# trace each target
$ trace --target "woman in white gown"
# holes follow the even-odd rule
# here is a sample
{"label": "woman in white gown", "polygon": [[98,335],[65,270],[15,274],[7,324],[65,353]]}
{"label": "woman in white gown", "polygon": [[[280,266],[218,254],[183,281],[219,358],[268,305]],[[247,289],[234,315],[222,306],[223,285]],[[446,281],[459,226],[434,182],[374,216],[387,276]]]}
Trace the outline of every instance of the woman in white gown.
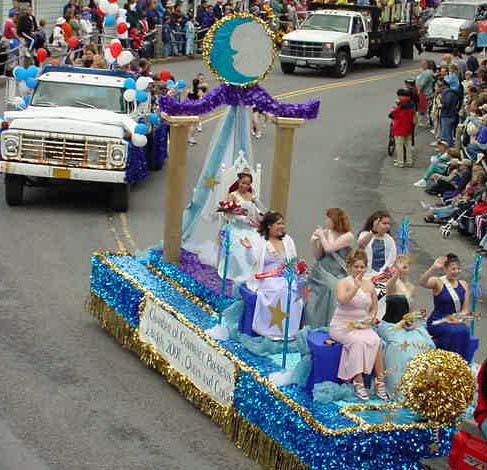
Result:
{"label": "woman in white gown", "polygon": [[[253,266],[246,249],[240,242],[244,239],[252,240],[258,238],[257,228],[261,217],[261,211],[262,205],[254,196],[252,190],[252,185],[253,179],[250,173],[242,172],[237,175],[238,177],[237,181],[229,188],[228,201],[239,205],[247,213],[244,215],[232,215],[228,217],[231,224],[230,237],[231,245],[229,256],[227,270],[227,279],[231,280],[237,285],[246,282],[253,274]],[[219,277],[223,277],[224,269],[224,256],[220,256],[218,266]]]}
{"label": "woman in white gown", "polygon": [[[286,232],[286,228],[283,216],[277,212],[267,212],[262,219],[258,231],[261,236],[255,240],[244,240],[244,244],[248,249],[248,253],[253,263],[253,271],[254,275],[247,283],[249,288],[257,293],[257,297],[252,327],[257,334],[268,337],[274,340],[280,340],[284,337],[286,318],[287,299],[288,295],[287,280],[275,272],[285,264],[286,260],[295,259],[297,255],[294,241]],[[294,338],[300,326],[303,307],[303,302],[298,292],[297,284],[293,282],[289,316],[289,338]],[[254,274],[265,274],[257,279]]]}

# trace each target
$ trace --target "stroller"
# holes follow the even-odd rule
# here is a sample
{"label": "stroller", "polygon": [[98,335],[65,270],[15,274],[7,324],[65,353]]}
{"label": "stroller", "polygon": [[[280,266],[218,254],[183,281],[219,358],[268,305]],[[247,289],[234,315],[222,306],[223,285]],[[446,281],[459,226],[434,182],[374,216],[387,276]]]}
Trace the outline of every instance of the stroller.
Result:
{"label": "stroller", "polygon": [[448,222],[445,224],[440,226],[440,231],[442,238],[447,239],[451,236],[452,230],[458,228],[462,219],[462,218],[467,217],[467,215],[470,210],[470,208],[468,208],[460,213],[458,216],[450,218]]}

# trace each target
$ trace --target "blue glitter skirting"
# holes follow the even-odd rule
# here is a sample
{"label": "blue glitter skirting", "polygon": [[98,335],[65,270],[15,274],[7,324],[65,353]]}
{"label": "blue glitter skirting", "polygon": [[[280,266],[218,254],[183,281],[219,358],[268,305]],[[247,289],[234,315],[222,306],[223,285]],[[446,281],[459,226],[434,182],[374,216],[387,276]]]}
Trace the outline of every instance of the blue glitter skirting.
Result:
{"label": "blue glitter skirting", "polygon": [[[267,379],[270,373],[279,371],[279,366],[269,357],[262,357],[252,354],[236,341],[217,341],[224,354],[235,362],[237,373],[231,419],[249,423],[256,432],[262,433],[274,444],[273,453],[284,452],[294,462],[284,468],[297,468],[295,462],[313,469],[420,469],[419,459],[448,455],[455,427],[439,427],[423,422],[406,409],[381,405],[363,406],[344,402],[324,404],[314,401],[309,393],[297,385],[277,387]],[[107,327],[108,322],[101,322],[123,345],[133,340],[139,325],[140,306],[146,295],[152,295],[166,304],[168,310],[176,310],[201,338],[205,338],[204,330],[217,325],[216,316],[211,314],[232,303],[232,299],[219,296],[173,266],[151,256],[147,259],[113,253],[95,254],[92,259],[91,294],[110,309],[111,321],[117,323],[117,335]],[[216,420],[241,448],[235,430],[227,431],[231,424]],[[211,416],[211,406],[204,406],[204,397],[198,400],[190,400]],[[119,336],[123,328],[128,328],[126,341]],[[257,459],[255,449],[247,449],[246,453]],[[145,353],[139,352],[142,360]]]}

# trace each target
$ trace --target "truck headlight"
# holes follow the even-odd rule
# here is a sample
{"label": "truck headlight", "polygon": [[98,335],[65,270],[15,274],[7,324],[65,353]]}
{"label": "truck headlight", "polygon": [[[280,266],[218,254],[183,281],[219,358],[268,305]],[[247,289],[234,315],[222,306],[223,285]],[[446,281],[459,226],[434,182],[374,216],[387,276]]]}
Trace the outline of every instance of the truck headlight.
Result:
{"label": "truck headlight", "polygon": [[282,46],[285,47],[289,47],[290,43],[289,44],[289,40],[283,40],[282,42]]}
{"label": "truck headlight", "polygon": [[323,43],[323,46],[322,46],[324,50],[333,50],[334,46],[334,44],[332,43]]}
{"label": "truck headlight", "polygon": [[110,163],[112,166],[116,166],[120,167],[124,165],[125,163],[126,157],[125,148],[120,145],[116,145],[111,147],[110,158]]}
{"label": "truck headlight", "polygon": [[2,155],[9,157],[17,157],[19,152],[19,137],[15,135],[7,135],[2,137],[2,143],[1,147]]}

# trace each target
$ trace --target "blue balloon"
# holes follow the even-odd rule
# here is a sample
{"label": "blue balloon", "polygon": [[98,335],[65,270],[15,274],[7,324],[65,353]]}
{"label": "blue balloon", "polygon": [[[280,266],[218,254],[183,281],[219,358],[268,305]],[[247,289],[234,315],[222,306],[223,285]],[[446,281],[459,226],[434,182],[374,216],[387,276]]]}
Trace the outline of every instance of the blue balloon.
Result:
{"label": "blue balloon", "polygon": [[137,90],[136,93],[136,100],[138,103],[142,103],[147,101],[149,97],[148,93],[146,91],[142,90]]}
{"label": "blue balloon", "polygon": [[32,78],[36,78],[38,76],[39,70],[35,65],[32,65],[27,68],[27,76]]}
{"label": "blue balloon", "polygon": [[126,78],[124,82],[124,88],[127,89],[136,89],[136,83],[134,79],[132,78]]}
{"label": "blue balloon", "polygon": [[110,15],[105,17],[105,26],[110,27],[111,27],[115,26],[116,22],[116,20],[115,16],[112,16]]}
{"label": "blue balloon", "polygon": [[19,47],[20,43],[18,39],[14,38],[13,37],[10,41],[10,44],[11,48],[15,49],[15,48]]}
{"label": "blue balloon", "polygon": [[149,122],[153,125],[159,125],[161,122],[161,117],[154,113],[150,113],[148,116]]}
{"label": "blue balloon", "polygon": [[144,124],[140,124],[140,123],[135,126],[134,131],[135,134],[139,134],[146,135],[149,131],[148,127]]}
{"label": "blue balloon", "polygon": [[183,80],[177,80],[175,85],[176,85],[177,90],[178,89],[183,89],[187,87],[185,86],[187,86],[185,81]]}
{"label": "blue balloon", "polygon": [[16,67],[13,72],[15,78],[20,81],[22,80],[26,80],[27,77],[28,79],[28,73],[26,69],[22,67],[18,66],[20,67]]}
{"label": "blue balloon", "polygon": [[28,94],[23,96],[23,100],[25,104],[26,105],[28,106],[29,105],[31,101],[32,95]]}
{"label": "blue balloon", "polygon": [[27,88],[32,89],[36,88],[37,84],[38,84],[38,80],[35,78],[31,77],[27,77],[26,82],[26,84]]}
{"label": "blue balloon", "polygon": [[174,81],[172,80],[167,80],[166,83],[168,87],[174,87],[176,85]]}

